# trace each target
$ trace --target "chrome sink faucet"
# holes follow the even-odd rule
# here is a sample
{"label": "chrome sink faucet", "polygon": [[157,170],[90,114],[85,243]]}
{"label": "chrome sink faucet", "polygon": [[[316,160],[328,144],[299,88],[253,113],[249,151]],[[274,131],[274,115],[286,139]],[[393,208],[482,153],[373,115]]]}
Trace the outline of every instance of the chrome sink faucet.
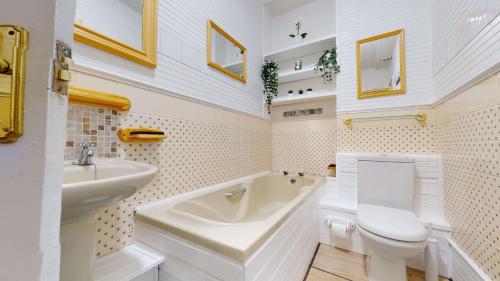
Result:
{"label": "chrome sink faucet", "polygon": [[93,165],[93,159],[94,153],[92,149],[91,150],[92,145],[90,143],[86,142],[85,142],[80,145],[81,147],[80,155],[77,163],[75,164],[82,166]]}

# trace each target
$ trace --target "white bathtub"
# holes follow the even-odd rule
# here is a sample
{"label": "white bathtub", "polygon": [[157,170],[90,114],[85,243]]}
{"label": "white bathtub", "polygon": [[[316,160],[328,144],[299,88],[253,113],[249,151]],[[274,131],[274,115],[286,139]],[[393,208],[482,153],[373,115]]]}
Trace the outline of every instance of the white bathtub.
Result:
{"label": "white bathtub", "polygon": [[[318,211],[316,194],[317,189],[323,182],[323,178],[306,176],[297,179],[297,183],[291,184],[290,177],[266,173],[221,184],[159,201],[139,208],[136,213],[135,239],[160,252],[166,256],[166,262],[160,267],[163,272],[163,280],[195,281],[200,280],[226,280],[230,281],[243,280],[302,280],[318,240],[317,225]],[[232,196],[225,196],[225,192],[246,191]]]}

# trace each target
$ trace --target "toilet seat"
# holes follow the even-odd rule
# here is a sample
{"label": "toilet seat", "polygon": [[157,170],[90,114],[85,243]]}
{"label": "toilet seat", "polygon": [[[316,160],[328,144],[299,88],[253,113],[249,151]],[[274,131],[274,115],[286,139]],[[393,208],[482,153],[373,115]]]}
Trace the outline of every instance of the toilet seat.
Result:
{"label": "toilet seat", "polygon": [[400,241],[411,242],[427,241],[427,231],[418,218],[414,213],[410,211],[376,205],[360,204],[357,211],[357,224],[367,231],[380,236]]}

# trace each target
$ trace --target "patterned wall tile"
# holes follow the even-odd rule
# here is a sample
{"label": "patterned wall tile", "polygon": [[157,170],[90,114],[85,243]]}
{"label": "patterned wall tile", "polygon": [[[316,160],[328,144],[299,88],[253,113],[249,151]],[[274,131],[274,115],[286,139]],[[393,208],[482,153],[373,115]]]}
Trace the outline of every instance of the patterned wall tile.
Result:
{"label": "patterned wall tile", "polygon": [[444,178],[444,196],[445,214],[448,220],[453,226],[452,237],[463,250],[494,280],[500,280],[500,104],[485,109],[464,114],[445,121],[437,125],[436,132],[437,146],[443,158]]}
{"label": "patterned wall tile", "polygon": [[424,126],[417,124],[403,124],[392,125],[388,123],[375,126],[357,126],[354,124],[352,128],[348,128],[343,125],[338,128],[337,133],[338,145],[337,149],[339,152],[352,153],[385,153],[426,154],[435,152],[434,125],[430,124]]}
{"label": "patterned wall tile", "polygon": [[97,235],[97,247],[96,252],[98,256],[105,255],[121,248],[133,242],[133,211],[135,207],[168,197],[197,189],[206,186],[257,173],[271,170],[271,129],[256,130],[245,128],[156,116],[134,113],[121,113],[119,122],[122,127],[137,127],[158,128],[164,131],[168,139],[160,143],[117,143],[118,157],[151,164],[159,167],[159,172],[155,179],[146,187],[129,198],[119,203],[100,210],[98,214]]}
{"label": "patterned wall tile", "polygon": [[336,148],[336,134],[335,130],[317,130],[313,131],[307,130],[296,130],[292,131],[273,129],[272,141],[273,167],[273,171],[288,171],[292,173],[303,172],[307,174],[327,176],[327,172],[326,168],[330,164],[335,162]]}

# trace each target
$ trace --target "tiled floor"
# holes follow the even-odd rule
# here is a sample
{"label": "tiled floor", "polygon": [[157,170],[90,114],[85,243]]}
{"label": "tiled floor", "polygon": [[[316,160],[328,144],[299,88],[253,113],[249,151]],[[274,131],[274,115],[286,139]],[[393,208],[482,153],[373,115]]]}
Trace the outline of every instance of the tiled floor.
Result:
{"label": "tiled floor", "polygon": [[[315,256],[308,274],[305,281],[344,281],[348,280],[355,281],[368,281],[366,269],[366,265],[365,256],[355,253],[330,246],[325,244],[321,244]],[[425,281],[425,275],[423,272],[413,269],[407,268],[408,277],[408,281]],[[444,281],[449,279],[440,277],[440,281]]]}

